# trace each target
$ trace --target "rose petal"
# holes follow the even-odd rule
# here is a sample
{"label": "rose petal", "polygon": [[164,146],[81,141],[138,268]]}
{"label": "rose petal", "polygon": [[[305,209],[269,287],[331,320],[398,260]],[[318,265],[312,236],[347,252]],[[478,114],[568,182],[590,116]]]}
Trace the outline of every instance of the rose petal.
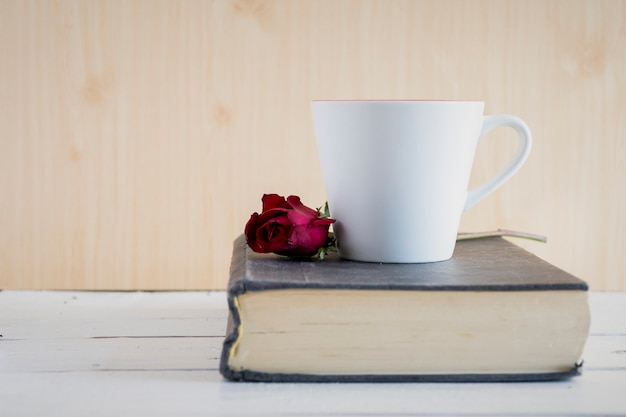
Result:
{"label": "rose petal", "polygon": [[273,252],[286,250],[290,248],[290,238],[292,231],[292,224],[286,216],[275,217],[264,223],[257,229],[256,236],[256,241],[263,250],[265,252]]}
{"label": "rose petal", "polygon": [[318,249],[322,247],[326,244],[328,237],[328,224],[317,227],[297,226],[293,227],[289,241],[291,245],[289,249],[282,252],[281,254],[289,256],[311,256],[317,253]]}
{"label": "rose petal", "polygon": [[289,196],[287,199],[288,204],[290,205],[293,210],[288,212],[288,215],[294,224],[301,225],[306,225],[318,217],[317,211],[314,210],[302,204],[300,198],[296,196]]}
{"label": "rose petal", "polygon": [[262,212],[273,209],[278,208],[291,209],[291,206],[287,202],[284,197],[277,194],[264,194],[262,198],[262,203],[263,207]]}
{"label": "rose petal", "polygon": [[257,242],[256,234],[259,224],[258,222],[259,214],[255,212],[251,216],[246,224],[244,233],[245,233],[247,243],[253,251],[257,252],[261,252],[262,248]]}

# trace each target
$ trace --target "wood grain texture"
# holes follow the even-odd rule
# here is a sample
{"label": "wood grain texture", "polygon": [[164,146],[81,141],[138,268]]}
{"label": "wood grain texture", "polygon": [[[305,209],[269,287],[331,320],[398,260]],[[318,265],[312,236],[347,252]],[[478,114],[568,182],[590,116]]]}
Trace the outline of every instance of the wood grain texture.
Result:
{"label": "wood grain texture", "polygon": [[578,416],[623,415],[626,405],[623,389],[626,380],[626,292],[590,292],[590,308],[594,319],[585,352],[582,376],[559,382],[536,383],[430,384],[278,384],[228,383],[218,374],[217,365],[226,326],[226,295],[222,292],[154,292],[148,293],[1,291],[0,296],[0,401],[3,416],[85,416],[87,409],[90,416],[293,416],[303,415],[315,417],[369,415],[390,416],[457,415],[520,416],[574,415]]}
{"label": "wood grain texture", "polygon": [[[226,1],[37,1],[1,0],[0,5],[0,219],[0,288],[155,289],[225,288],[233,238],[240,234],[251,212],[259,210],[262,193],[299,194],[306,205],[319,206],[325,199],[309,111],[309,100],[327,98],[420,98],[479,99],[487,102],[486,113],[510,113],[523,117],[534,133],[534,147],[525,166],[511,181],[464,215],[461,229],[471,231],[499,228],[517,229],[548,235],[548,244],[520,242],[525,248],[591,283],[591,289],[626,289],[626,2],[618,0],[527,1],[465,0],[419,1],[404,0]],[[512,133],[502,128],[484,138],[479,146],[472,182],[476,184],[500,167],[513,151]]]}

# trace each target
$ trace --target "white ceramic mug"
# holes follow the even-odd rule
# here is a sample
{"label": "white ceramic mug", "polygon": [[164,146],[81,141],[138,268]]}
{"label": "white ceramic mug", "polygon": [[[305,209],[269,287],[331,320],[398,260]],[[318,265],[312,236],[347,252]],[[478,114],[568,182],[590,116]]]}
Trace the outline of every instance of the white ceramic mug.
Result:
{"label": "white ceramic mug", "polygon": [[[313,123],[331,216],[337,220],[333,227],[337,239],[339,255],[343,258],[360,261],[395,263],[414,263],[443,261],[452,257],[462,213],[507,181],[522,165],[529,154],[532,140],[530,130],[521,119],[510,115],[483,115],[484,101],[433,101],[419,100],[397,101],[337,101],[312,101],[311,106]],[[519,139],[517,152],[507,166],[483,184],[471,190],[467,190],[478,138],[498,126],[509,126],[517,131]]]}

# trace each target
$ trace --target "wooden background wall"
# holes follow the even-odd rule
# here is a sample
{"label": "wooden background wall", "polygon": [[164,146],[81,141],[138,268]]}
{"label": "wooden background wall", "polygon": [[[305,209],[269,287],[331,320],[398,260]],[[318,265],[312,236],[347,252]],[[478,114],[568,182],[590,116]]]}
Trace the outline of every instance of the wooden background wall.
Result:
{"label": "wooden background wall", "polygon": [[[626,1],[533,0],[454,0],[420,1],[391,0],[161,1],[146,0],[40,1],[0,0],[0,288],[97,289],[200,289],[225,287],[233,239],[241,232],[251,212],[259,210],[262,193],[299,194],[307,205],[320,206],[325,199],[309,111],[309,100],[324,98],[425,98],[485,100],[487,113],[514,113],[528,122],[534,134],[534,147],[528,162],[515,178],[463,216],[462,231],[510,228],[548,235],[548,244],[516,241],[538,255],[589,281],[595,290],[626,290]],[[504,130],[488,135],[479,146],[472,182],[477,183],[503,164],[512,152],[511,133]]]}

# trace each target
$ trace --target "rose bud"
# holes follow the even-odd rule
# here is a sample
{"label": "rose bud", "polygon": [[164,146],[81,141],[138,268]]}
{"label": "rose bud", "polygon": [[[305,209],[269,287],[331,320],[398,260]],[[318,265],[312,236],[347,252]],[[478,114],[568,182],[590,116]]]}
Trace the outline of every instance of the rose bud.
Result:
{"label": "rose bud", "polygon": [[317,211],[303,205],[298,196],[290,196],[286,199],[276,194],[265,194],[262,199],[263,209],[261,213],[253,213],[245,227],[246,241],[253,251],[261,253],[274,253],[287,256],[313,256],[328,243],[329,226],[336,220],[326,217],[320,217]]}

